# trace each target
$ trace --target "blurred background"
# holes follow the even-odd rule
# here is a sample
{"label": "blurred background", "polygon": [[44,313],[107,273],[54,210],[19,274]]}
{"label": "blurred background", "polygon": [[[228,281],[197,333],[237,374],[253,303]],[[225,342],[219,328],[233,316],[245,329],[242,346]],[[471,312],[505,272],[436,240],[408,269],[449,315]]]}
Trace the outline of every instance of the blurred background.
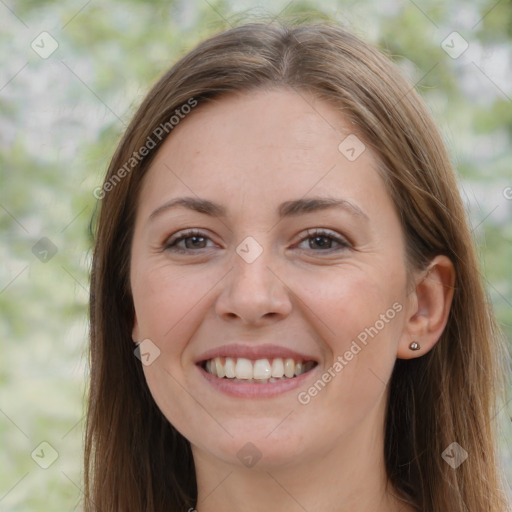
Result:
{"label": "blurred background", "polygon": [[[204,38],[239,22],[294,17],[337,20],[393,57],[423,97],[441,128],[460,179],[460,185],[479,250],[485,284],[509,344],[512,339],[512,178],[511,166],[512,88],[512,1],[475,0],[471,2],[426,0],[225,1],[189,0],[174,1],[0,0],[0,258],[0,511],[81,511],[82,487],[82,442],[87,372],[87,304],[92,240],[88,228],[97,202],[92,191],[100,184],[119,138],[151,84],[181,56]],[[501,429],[500,451],[507,480],[512,483],[512,402],[505,400],[496,419]]]}

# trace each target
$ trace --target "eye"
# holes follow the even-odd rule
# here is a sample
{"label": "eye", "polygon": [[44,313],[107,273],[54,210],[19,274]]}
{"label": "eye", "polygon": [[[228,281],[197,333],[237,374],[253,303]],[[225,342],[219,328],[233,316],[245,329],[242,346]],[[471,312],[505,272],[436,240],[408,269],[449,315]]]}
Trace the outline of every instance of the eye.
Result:
{"label": "eye", "polygon": [[[212,247],[207,244],[210,239],[205,233],[197,230],[190,230],[173,235],[169,239],[168,238],[161,249],[179,253],[198,252],[194,249],[200,250]],[[302,238],[299,244],[295,245],[298,247],[304,242],[309,241],[308,246],[305,250],[312,250],[316,252],[330,252],[338,250],[345,250],[351,247],[350,243],[343,238],[329,231],[323,230],[307,230],[308,236]]]}
{"label": "eye", "polygon": [[[299,245],[305,241],[309,241],[307,249],[313,250],[316,252],[327,252],[339,250],[345,250],[351,247],[347,240],[331,232],[324,230],[307,230],[308,236],[302,239]],[[338,248],[332,246],[333,244],[338,246]]]}
{"label": "eye", "polygon": [[196,230],[191,230],[179,233],[169,238],[165,243],[162,249],[177,252],[185,253],[195,249],[203,249],[207,248],[207,241],[210,240],[204,233]]}

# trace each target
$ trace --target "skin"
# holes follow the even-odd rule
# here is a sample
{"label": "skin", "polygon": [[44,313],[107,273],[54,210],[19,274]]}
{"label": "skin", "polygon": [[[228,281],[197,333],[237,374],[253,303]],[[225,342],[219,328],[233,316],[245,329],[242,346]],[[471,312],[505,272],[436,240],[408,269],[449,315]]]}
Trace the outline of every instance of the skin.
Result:
{"label": "skin", "polygon": [[[447,257],[439,256],[407,282],[403,236],[397,212],[376,167],[378,162],[368,146],[356,160],[350,162],[337,148],[352,130],[331,105],[308,94],[282,89],[231,94],[197,109],[178,125],[156,155],[141,190],[132,247],[131,282],[135,311],[133,341],[152,340],[161,355],[143,369],[152,395],[165,416],[191,443],[197,474],[199,512],[282,510],[315,512],[329,510],[356,512],[414,510],[396,499],[386,483],[383,454],[387,386],[396,358],[420,357],[433,347],[445,326],[452,296],[453,268]],[[236,398],[220,393],[201,377],[194,362],[203,352],[230,342],[254,344],[272,343],[313,355],[319,363],[299,388],[271,398]],[[365,329],[374,325],[396,303],[402,308],[306,406],[298,402],[298,392],[308,390]],[[282,202],[313,196],[342,198],[357,206],[365,215],[356,215],[347,209],[326,209],[279,220],[277,209]],[[165,210],[149,220],[150,213],[171,199],[184,196],[205,198],[225,206],[228,215],[217,218],[183,208]],[[182,254],[163,248],[171,236],[190,228],[199,229],[207,239],[181,241]],[[250,265],[236,253],[237,246],[249,235],[264,249]],[[236,455],[249,441],[261,459],[252,467],[246,467]],[[347,242],[345,247],[328,238],[316,243],[306,230],[323,229]],[[414,353],[407,347],[416,340],[422,348]]]}

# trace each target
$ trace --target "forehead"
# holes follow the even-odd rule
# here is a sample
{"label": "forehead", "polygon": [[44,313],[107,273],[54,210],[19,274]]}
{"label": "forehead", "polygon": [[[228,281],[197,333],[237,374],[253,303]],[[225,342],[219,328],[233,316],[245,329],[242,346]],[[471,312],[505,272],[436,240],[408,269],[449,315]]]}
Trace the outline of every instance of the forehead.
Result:
{"label": "forehead", "polygon": [[226,202],[251,203],[260,202],[262,206],[309,195],[334,194],[338,191],[345,199],[363,197],[367,200],[385,199],[387,195],[384,184],[377,170],[377,160],[371,151],[351,129],[350,125],[333,105],[304,91],[299,92],[285,89],[251,91],[227,95],[200,106],[176,126],[157,154],[145,178],[141,196],[141,206],[180,195],[223,198]]}

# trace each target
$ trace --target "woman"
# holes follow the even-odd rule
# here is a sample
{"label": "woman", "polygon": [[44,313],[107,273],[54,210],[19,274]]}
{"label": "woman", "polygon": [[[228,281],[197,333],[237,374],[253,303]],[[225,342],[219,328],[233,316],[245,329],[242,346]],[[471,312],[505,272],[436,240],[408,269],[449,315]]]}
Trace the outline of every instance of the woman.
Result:
{"label": "woman", "polygon": [[229,30],[207,40],[173,66],[151,90],[131,122],[113,158],[103,186],[94,193],[101,199],[91,283],[91,381],[85,452],[86,510],[116,511],[329,510],[351,511],[494,512],[508,510],[497,465],[494,428],[495,398],[503,383],[503,344],[484,293],[465,213],[445,148],[424,103],[385,56],[341,28],[325,24],[288,27],[272,24],[251,24]]}

